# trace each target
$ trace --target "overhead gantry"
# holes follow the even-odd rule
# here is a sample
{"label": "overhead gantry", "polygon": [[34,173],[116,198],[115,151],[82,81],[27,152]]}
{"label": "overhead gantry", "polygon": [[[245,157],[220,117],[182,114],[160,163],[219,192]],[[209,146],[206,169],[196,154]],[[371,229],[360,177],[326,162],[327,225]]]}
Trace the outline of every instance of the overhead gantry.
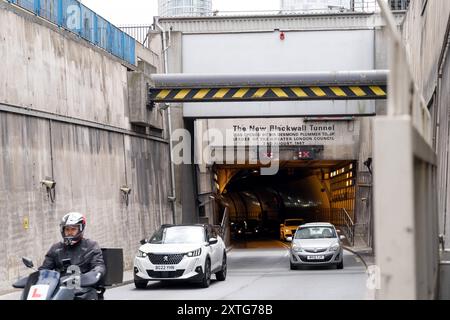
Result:
{"label": "overhead gantry", "polygon": [[387,98],[387,86],[388,70],[374,70],[368,71],[326,72],[292,73],[242,74],[155,74],[151,76],[152,84],[148,92],[148,98],[150,103],[217,102],[268,101],[337,100],[378,100]]}

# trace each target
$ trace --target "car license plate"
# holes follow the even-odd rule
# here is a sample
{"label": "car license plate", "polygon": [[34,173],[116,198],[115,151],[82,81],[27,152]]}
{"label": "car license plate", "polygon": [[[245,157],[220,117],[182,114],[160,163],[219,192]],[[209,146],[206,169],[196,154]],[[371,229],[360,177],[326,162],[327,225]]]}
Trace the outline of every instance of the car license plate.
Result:
{"label": "car license plate", "polygon": [[326,258],[323,256],[309,256],[308,255],[307,260],[323,260]]}
{"label": "car license plate", "polygon": [[158,271],[175,271],[175,266],[173,265],[157,265],[156,267],[155,265],[155,270]]}

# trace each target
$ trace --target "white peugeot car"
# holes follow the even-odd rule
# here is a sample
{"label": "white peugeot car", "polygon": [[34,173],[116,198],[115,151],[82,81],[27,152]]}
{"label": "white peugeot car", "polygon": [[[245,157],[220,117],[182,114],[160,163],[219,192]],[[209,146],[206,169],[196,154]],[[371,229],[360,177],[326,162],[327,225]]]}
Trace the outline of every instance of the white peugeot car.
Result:
{"label": "white peugeot car", "polygon": [[134,261],[134,281],[136,288],[145,289],[149,281],[183,280],[187,280],[199,283],[201,287],[209,287],[212,273],[216,275],[217,280],[222,281],[226,280],[227,264],[226,248],[223,240],[217,233],[213,226],[205,224],[206,225],[163,225],[154,234],[150,239],[142,241],[143,245],[139,249]]}

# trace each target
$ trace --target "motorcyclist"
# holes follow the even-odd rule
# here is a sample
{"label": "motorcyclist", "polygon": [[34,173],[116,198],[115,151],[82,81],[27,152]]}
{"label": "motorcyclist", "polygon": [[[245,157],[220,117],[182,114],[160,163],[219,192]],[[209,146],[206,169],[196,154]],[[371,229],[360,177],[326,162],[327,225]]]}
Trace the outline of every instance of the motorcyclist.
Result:
{"label": "motorcyclist", "polygon": [[[92,271],[98,272],[100,278],[105,275],[106,270],[102,252],[97,242],[84,238],[83,236],[86,226],[86,218],[81,214],[77,212],[71,212],[63,216],[60,225],[60,231],[63,238],[63,242],[59,242],[53,245],[47,253],[43,263],[39,270],[55,270],[61,272],[63,276],[67,270],[69,260],[71,265],[75,265],[79,267],[82,274]],[[104,295],[102,291],[97,292],[97,288],[83,288],[77,293],[77,297],[81,299],[91,300],[102,299]]]}

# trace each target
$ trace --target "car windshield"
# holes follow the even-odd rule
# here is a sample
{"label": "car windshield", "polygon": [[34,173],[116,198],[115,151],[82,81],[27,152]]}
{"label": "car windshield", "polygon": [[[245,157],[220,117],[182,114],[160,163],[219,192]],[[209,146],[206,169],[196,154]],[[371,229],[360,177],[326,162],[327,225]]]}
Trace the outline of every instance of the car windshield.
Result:
{"label": "car windshield", "polygon": [[168,227],[160,228],[152,237],[148,243],[155,244],[194,244],[201,243],[205,242],[205,232],[203,227],[199,226],[176,226],[172,227]]}
{"label": "car windshield", "polygon": [[286,220],[285,222],[285,226],[298,226],[302,224],[303,224],[303,220],[299,219],[300,220]]}
{"label": "car windshield", "polygon": [[337,237],[334,228],[328,227],[307,227],[299,229],[298,229],[296,233],[295,234],[295,239],[320,239],[335,238]]}

